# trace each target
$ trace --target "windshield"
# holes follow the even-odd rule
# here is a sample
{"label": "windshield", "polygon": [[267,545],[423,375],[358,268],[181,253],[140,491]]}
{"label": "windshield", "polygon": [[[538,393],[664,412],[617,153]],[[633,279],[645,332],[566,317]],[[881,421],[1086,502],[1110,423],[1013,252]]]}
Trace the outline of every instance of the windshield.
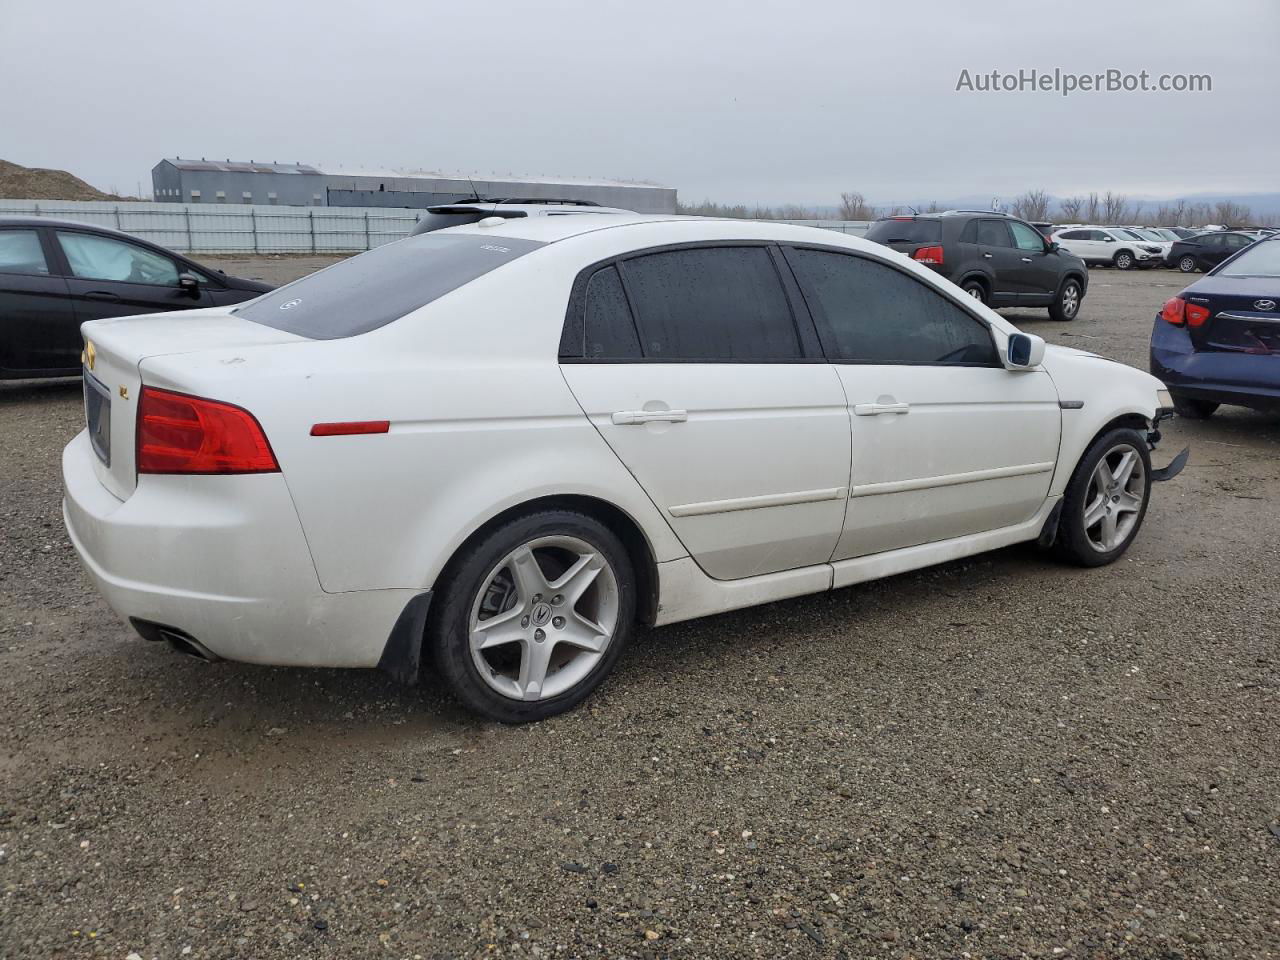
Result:
{"label": "windshield", "polygon": [[1219,271],[1218,275],[1228,277],[1257,277],[1280,278],[1280,240],[1272,239],[1253,244],[1228,263]]}
{"label": "windshield", "polygon": [[1130,232],[1136,233],[1140,238],[1157,242],[1164,242],[1164,238],[1156,231],[1147,229],[1136,229]]}
{"label": "windshield", "polygon": [[303,278],[246,303],[232,312],[244,319],[313,339],[333,339],[354,336],[379,328],[501,266],[544,245],[536,241],[469,234],[446,234],[432,233],[392,242]]}

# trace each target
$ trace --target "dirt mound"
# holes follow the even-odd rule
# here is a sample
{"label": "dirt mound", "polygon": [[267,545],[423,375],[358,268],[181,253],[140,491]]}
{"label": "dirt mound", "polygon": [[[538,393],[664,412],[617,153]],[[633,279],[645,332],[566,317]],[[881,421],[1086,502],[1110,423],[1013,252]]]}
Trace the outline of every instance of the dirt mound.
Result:
{"label": "dirt mound", "polygon": [[11,162],[0,160],[0,198],[15,199],[88,200],[104,200],[127,199],[100,191],[66,171],[53,169],[27,168]]}

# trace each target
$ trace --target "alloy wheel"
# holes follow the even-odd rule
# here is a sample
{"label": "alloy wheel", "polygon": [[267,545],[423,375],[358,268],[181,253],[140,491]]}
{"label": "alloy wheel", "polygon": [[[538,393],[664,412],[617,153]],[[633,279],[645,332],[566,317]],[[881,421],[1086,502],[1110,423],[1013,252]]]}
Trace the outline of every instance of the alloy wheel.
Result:
{"label": "alloy wheel", "polygon": [[1133,532],[1143,509],[1146,493],[1145,469],[1139,452],[1130,444],[1124,443],[1111,448],[1098,462],[1090,478],[1088,490],[1084,499],[1083,522],[1087,539],[1091,547],[1101,553],[1109,553],[1122,545]]}
{"label": "alloy wheel", "polygon": [[523,544],[506,555],[486,576],[472,604],[469,625],[469,644],[474,665],[484,683],[506,698],[528,701],[544,700],[565,693],[587,677],[602,658],[618,630],[620,604],[617,577],[603,554],[589,543],[571,536],[546,536]]}
{"label": "alloy wheel", "polygon": [[1080,301],[1079,288],[1073,283],[1068,283],[1064,288],[1061,302],[1063,313],[1068,319],[1073,318],[1078,310]]}
{"label": "alloy wheel", "polygon": [[1190,256],[1183,256],[1179,262],[1179,267],[1182,272],[1187,273],[1194,272],[1196,266],[1194,258]]}

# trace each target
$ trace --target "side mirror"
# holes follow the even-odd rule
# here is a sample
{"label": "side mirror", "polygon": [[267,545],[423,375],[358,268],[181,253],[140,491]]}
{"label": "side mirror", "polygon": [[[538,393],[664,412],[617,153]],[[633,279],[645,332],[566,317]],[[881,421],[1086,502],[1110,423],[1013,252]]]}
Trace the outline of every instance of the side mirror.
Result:
{"label": "side mirror", "polygon": [[199,283],[196,277],[189,273],[182,273],[178,275],[178,285],[185,293],[194,298],[198,298],[200,294]]}
{"label": "side mirror", "polygon": [[1056,241],[1048,241],[1047,246],[1048,252],[1055,253],[1061,250],[1061,244]]}
{"label": "side mirror", "polygon": [[1017,370],[1031,369],[1040,365],[1044,357],[1046,346],[1045,341],[1040,337],[1019,332],[1010,335],[1008,340],[1006,365],[1008,369]]}

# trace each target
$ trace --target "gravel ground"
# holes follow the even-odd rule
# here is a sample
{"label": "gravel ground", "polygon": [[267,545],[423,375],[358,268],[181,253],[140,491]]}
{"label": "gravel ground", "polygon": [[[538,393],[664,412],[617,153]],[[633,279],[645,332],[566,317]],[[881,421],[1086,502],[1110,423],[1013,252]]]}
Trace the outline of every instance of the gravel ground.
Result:
{"label": "gravel ground", "polygon": [[[1192,463],[1178,480],[1158,487],[1140,539],[1119,564],[1097,571],[1063,568],[1022,547],[854,588],[666,628],[641,636],[587,707],[532,727],[508,728],[473,720],[432,684],[404,690],[376,673],[207,665],[136,639],[86,584],[61,525],[58,452],[82,424],[77,383],[0,385],[0,912],[0,956],[17,958],[530,957],[1280,957],[1280,510],[1280,418],[1228,408],[1206,423],[1174,422],[1156,463],[1191,443]],[[1184,283],[1176,274],[1098,271],[1078,322],[1055,326],[1038,311],[1008,316],[1047,338],[1143,366],[1152,312]],[[226,260],[226,270],[279,281],[324,259]]]}

